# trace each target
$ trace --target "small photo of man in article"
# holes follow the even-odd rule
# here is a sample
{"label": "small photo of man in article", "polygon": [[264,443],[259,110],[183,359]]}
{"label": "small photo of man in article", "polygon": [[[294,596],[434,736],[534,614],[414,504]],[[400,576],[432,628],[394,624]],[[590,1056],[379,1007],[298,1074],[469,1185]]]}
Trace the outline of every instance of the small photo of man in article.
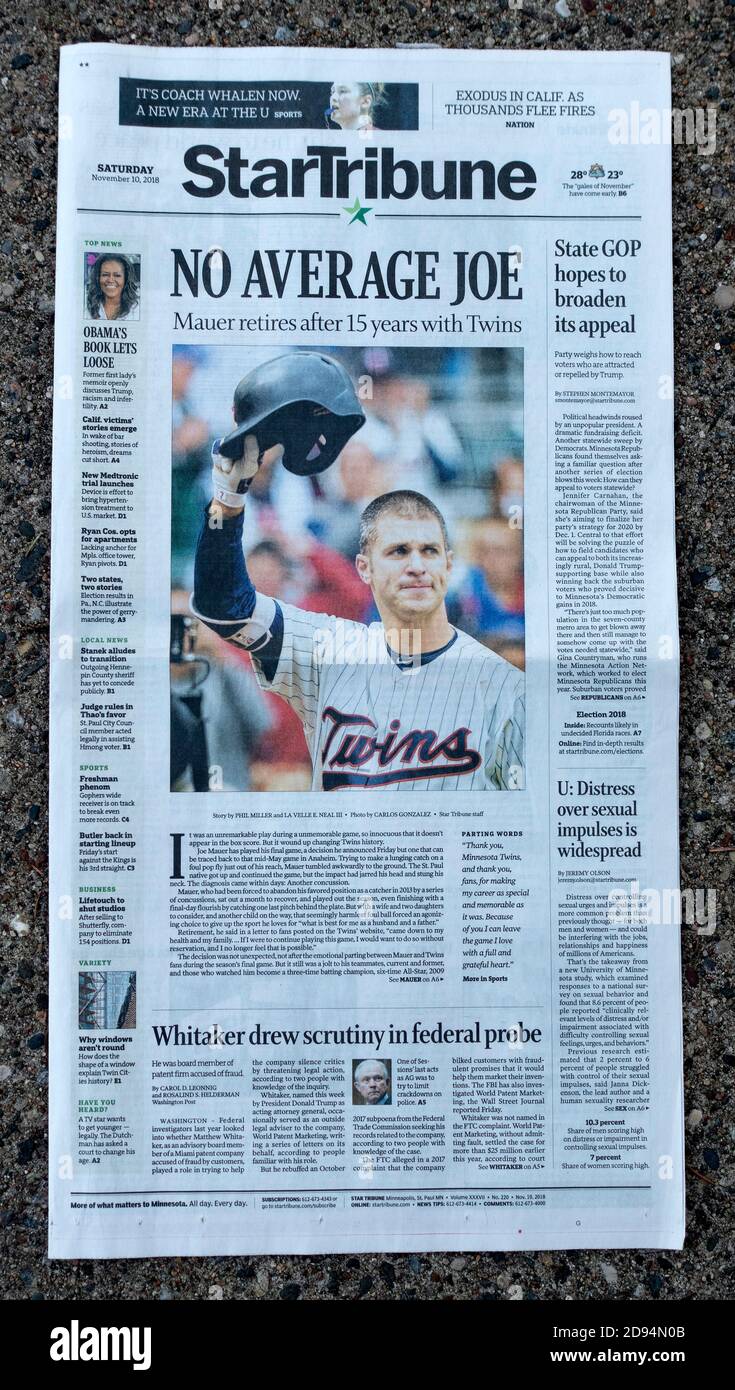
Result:
{"label": "small photo of man in article", "polygon": [[353,1061],[353,1080],[352,1103],[357,1106],[388,1106],[392,1104],[391,1083],[391,1061],[384,1059],[358,1059]]}

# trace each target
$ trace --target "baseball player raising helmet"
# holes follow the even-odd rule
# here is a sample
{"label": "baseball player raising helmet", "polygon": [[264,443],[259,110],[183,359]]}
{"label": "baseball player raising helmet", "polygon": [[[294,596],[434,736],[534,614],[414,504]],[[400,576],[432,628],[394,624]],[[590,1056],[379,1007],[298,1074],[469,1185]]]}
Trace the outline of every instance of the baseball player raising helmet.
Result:
{"label": "baseball player raising helmet", "polygon": [[254,369],[236,388],[233,409],[236,429],[213,447],[213,497],[198,540],[192,609],[200,619],[232,644],[249,650],[260,685],[286,699],[301,720],[312,759],[314,790],[516,789],[523,786],[524,677],[514,666],[450,624],[445,606],[453,558],[444,518],[431,500],[412,490],[391,491],[373,499],[362,514],[356,569],[371,591],[381,621],[367,625],[306,611],[256,592],[247,572],[242,546],[246,493],[266,450],[281,445],[284,466],[304,476],[327,468],[365,419],[348,374],[340,364],[316,352],[289,352]]}

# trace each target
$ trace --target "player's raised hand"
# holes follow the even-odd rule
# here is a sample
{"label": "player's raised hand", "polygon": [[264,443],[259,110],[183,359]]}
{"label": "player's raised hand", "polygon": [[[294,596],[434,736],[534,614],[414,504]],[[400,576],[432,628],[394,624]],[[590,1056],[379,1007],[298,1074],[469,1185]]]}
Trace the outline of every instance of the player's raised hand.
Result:
{"label": "player's raised hand", "polygon": [[244,507],[246,494],[254,476],[257,472],[261,459],[257,437],[253,434],[249,434],[244,437],[242,455],[236,458],[223,456],[219,451],[222,440],[215,440],[212,450],[212,472],[213,500],[231,511],[240,511]]}

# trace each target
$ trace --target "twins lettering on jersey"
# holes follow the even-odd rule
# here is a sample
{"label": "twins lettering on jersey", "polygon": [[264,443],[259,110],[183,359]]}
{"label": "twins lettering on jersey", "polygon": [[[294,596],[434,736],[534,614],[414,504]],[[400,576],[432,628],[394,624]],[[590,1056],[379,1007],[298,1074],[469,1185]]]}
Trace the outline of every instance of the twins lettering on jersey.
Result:
{"label": "twins lettering on jersey", "polygon": [[[370,717],[363,714],[345,713],[329,705],[323,710],[322,721],[328,731],[322,749],[322,784],[324,791],[346,787],[369,787],[473,773],[482,763],[481,753],[469,746],[470,729],[462,726],[441,739],[434,729],[412,729],[401,733],[400,719],[391,719],[388,734],[381,741],[378,737],[378,727]],[[358,770],[373,760],[378,770],[365,772]]]}

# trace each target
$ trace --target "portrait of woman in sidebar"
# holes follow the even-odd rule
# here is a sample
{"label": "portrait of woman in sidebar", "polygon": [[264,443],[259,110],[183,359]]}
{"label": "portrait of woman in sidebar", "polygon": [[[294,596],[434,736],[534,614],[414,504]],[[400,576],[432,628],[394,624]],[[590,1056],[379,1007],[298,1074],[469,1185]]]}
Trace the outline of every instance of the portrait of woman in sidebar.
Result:
{"label": "portrait of woman in sidebar", "polygon": [[112,320],[117,319],[138,320],[140,315],[139,306],[139,268],[140,258],[115,253],[108,255],[95,254],[86,256],[86,316],[93,319]]}
{"label": "portrait of woman in sidebar", "polygon": [[378,128],[378,118],[379,110],[385,99],[383,83],[336,81],[332,83],[328,114],[329,120],[343,130],[356,130],[363,133]]}

